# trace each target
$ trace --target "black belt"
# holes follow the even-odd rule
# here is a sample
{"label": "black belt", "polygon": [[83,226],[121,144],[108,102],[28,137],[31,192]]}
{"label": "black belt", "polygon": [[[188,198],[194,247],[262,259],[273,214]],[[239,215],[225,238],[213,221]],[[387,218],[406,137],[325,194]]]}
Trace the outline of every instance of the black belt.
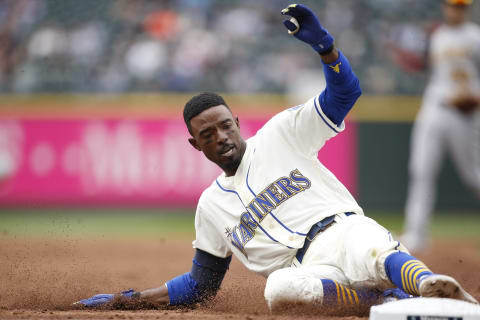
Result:
{"label": "black belt", "polygon": [[[312,226],[308,233],[307,233],[303,247],[299,249],[298,250],[295,257],[301,263],[305,254],[311,243],[319,233],[325,230],[334,223],[336,215],[332,215],[323,219]],[[348,216],[355,214],[354,212],[346,212],[345,215]]]}

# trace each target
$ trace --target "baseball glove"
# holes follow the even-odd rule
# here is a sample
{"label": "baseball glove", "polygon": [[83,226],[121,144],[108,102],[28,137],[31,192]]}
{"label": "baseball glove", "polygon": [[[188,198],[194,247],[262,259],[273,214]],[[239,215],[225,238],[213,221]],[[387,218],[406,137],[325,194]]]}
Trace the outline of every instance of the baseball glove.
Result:
{"label": "baseball glove", "polygon": [[473,112],[475,109],[479,107],[480,103],[480,98],[472,95],[470,94],[462,94],[464,95],[459,95],[455,97],[455,98],[451,100],[451,105],[455,108],[461,112],[465,114],[469,114]]}

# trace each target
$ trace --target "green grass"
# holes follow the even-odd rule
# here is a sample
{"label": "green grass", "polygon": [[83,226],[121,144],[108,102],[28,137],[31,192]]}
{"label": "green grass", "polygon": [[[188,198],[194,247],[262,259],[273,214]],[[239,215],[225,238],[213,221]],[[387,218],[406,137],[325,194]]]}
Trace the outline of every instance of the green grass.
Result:
{"label": "green grass", "polygon": [[[110,236],[114,235],[129,237],[152,236],[157,237],[178,235],[180,237],[187,236],[194,237],[194,209],[123,209],[119,210],[109,209],[50,209],[46,210],[0,210],[0,234],[18,236],[64,236],[71,237],[94,236]],[[480,239],[480,214],[473,212],[457,212],[452,211],[436,213],[433,218],[432,233],[435,238],[475,238]],[[402,230],[403,218],[402,212],[371,211],[366,213],[395,234],[400,234]]]}
{"label": "green grass", "polygon": [[57,209],[53,210],[22,210],[0,211],[0,233],[11,235],[34,236],[67,236],[71,237],[80,236],[123,236],[127,237],[175,235],[194,235],[194,210],[184,210],[123,209],[119,210],[107,209],[100,209],[64,210]]}
{"label": "green grass", "polygon": [[[431,232],[433,237],[438,238],[476,238],[480,239],[480,215],[478,212],[468,211],[442,211],[434,214],[432,220]],[[375,220],[395,234],[401,234],[403,230],[403,221],[404,217],[402,212],[388,212],[388,213],[376,211],[366,212],[367,215]]]}

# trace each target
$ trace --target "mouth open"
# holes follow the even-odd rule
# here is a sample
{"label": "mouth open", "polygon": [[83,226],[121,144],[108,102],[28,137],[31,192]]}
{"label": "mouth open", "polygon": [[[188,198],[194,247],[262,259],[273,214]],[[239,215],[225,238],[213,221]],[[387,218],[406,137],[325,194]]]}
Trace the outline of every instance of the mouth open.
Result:
{"label": "mouth open", "polygon": [[233,153],[234,147],[233,145],[226,148],[226,149],[221,152],[220,153],[221,156],[228,157],[232,155]]}

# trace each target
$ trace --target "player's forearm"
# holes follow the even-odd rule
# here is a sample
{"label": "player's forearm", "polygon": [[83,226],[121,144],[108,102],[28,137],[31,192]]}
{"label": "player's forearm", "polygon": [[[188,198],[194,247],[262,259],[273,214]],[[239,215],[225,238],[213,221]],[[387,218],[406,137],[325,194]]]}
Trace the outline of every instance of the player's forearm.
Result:
{"label": "player's forearm", "polygon": [[141,292],[140,293],[139,298],[162,304],[168,304],[170,300],[169,298],[167,285],[165,283],[163,286],[156,288],[148,289]]}
{"label": "player's forearm", "polygon": [[219,258],[197,248],[194,258],[191,271],[176,277],[166,282],[164,286],[157,288],[150,289],[140,292],[139,298],[148,300],[157,303],[162,303],[169,304],[173,306],[180,305],[189,305],[206,300],[214,296],[217,292],[224,277],[230,263],[232,257],[223,258]]}
{"label": "player's forearm", "polygon": [[337,125],[340,125],[361,94],[361,90],[359,85],[359,81],[352,69],[348,60],[341,52],[335,49],[327,56],[322,58],[324,65],[324,72],[327,84],[326,88],[321,94],[319,98],[322,111],[326,114],[329,119]]}
{"label": "player's forearm", "polygon": [[331,53],[325,56],[321,56],[327,87],[335,90],[335,92],[344,93],[349,93],[353,91],[359,91],[358,79],[354,73],[352,69],[349,61],[347,57],[340,51],[334,48]]}

